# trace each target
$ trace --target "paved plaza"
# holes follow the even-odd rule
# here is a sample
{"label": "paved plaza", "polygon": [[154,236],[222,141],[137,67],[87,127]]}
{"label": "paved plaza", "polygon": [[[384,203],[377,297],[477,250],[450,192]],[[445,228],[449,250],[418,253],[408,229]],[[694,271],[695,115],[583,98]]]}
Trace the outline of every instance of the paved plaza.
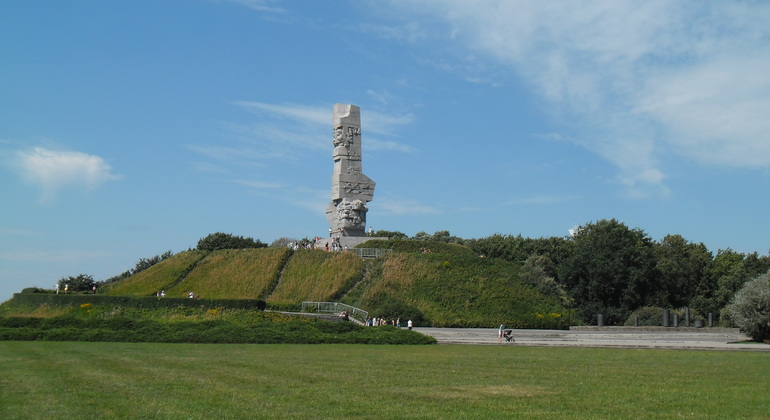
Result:
{"label": "paved plaza", "polygon": [[763,351],[770,351],[770,345],[750,342],[748,337],[736,329],[720,328],[634,328],[600,327],[570,330],[542,330],[512,329],[515,342],[498,341],[498,328],[439,328],[417,327],[416,331],[436,338],[439,344],[498,345],[543,347],[547,346],[566,347],[636,348],[655,349],[687,349],[710,350]]}

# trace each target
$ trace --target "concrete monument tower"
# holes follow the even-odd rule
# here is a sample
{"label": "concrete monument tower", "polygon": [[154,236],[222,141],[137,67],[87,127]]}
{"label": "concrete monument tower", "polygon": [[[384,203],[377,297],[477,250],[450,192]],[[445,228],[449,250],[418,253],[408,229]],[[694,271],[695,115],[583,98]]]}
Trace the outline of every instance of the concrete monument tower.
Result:
{"label": "concrete monument tower", "polygon": [[359,243],[364,241],[351,239],[367,237],[365,230],[367,209],[366,203],[372,201],[375,187],[375,182],[362,173],[362,157],[360,111],[359,106],[344,104],[335,104],[333,111],[333,156],[334,166],[332,178],[332,188],[331,201],[327,208],[326,215],[329,222],[331,235],[343,243]]}

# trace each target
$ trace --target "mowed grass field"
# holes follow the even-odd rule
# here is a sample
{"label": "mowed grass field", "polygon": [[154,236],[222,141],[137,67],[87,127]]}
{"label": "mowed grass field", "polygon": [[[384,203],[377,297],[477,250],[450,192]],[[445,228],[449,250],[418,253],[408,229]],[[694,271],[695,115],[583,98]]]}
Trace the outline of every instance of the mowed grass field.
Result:
{"label": "mowed grass field", "polygon": [[766,353],[485,346],[253,345],[218,345],[57,342],[0,342],[0,419],[109,419],[113,418],[180,419],[350,418],[361,419],[484,419],[496,418],[617,419],[766,419],[770,414],[770,359]]}

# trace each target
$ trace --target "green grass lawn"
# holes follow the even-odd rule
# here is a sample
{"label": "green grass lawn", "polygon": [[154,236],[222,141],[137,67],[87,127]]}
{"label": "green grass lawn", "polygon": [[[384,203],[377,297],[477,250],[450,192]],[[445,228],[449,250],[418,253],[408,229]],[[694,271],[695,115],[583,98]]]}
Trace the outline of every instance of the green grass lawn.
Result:
{"label": "green grass lawn", "polygon": [[121,418],[166,419],[283,418],[347,418],[366,419],[405,418],[422,419],[471,418],[486,419],[517,418],[620,419],[652,418],[665,419],[757,419],[770,417],[770,359],[766,353],[487,346],[254,345],[47,342],[0,342],[0,419],[98,419]]}

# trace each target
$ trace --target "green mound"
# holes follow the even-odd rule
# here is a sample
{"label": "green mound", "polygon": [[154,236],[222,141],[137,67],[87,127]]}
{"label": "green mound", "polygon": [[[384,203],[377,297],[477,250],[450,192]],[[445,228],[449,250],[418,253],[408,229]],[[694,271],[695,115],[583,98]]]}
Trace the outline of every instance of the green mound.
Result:
{"label": "green mound", "polygon": [[[338,301],[366,310],[373,317],[393,319],[412,320],[416,326],[495,327],[501,323],[514,328],[567,328],[570,314],[563,307],[559,296],[545,294],[520,281],[521,265],[496,258],[483,258],[465,246],[438,242],[405,240],[369,241],[361,246],[393,249],[392,253],[380,259],[363,260],[351,252],[329,252],[311,249],[294,251],[284,247],[220,250],[211,252],[198,250],[182,252],[128,278],[103,287],[100,291],[109,296],[154,296],[163,289],[167,298],[183,298],[192,293],[203,301],[232,300],[255,301],[266,301],[269,308],[298,308],[302,301]],[[60,306],[62,299],[55,299],[52,304]]]}

